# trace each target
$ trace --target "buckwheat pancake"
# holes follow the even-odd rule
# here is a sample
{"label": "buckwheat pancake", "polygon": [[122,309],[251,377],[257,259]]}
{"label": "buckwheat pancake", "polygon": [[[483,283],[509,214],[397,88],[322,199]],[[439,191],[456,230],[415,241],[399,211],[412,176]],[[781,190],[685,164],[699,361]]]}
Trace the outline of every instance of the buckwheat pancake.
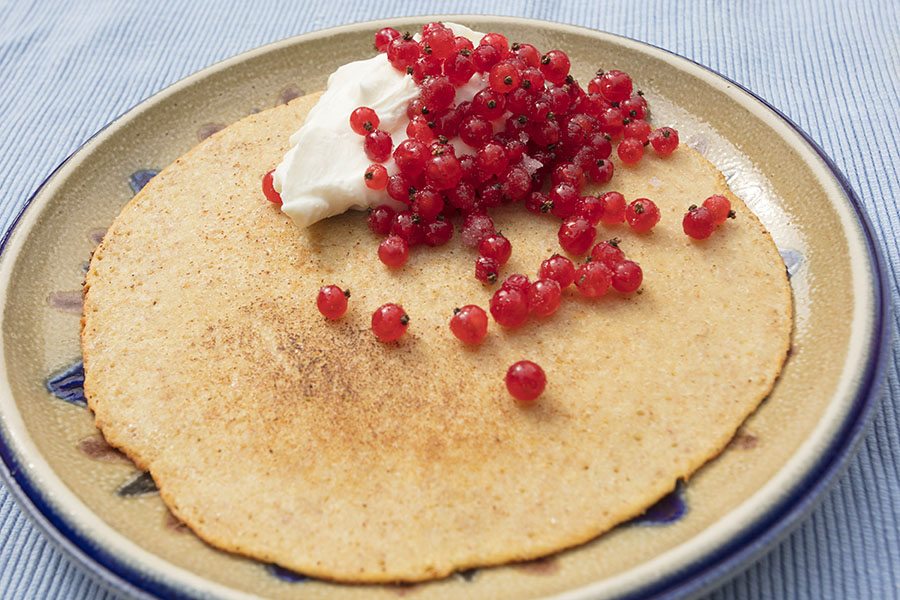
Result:
{"label": "buckwheat pancake", "polygon": [[[279,162],[315,96],[247,117],[209,138],[159,174],[125,207],[94,254],[86,279],[82,336],[87,400],[106,439],[151,473],[171,511],[211,544],[317,577],[350,582],[416,581],[444,576],[454,570],[535,558],[585,542],[643,511],[722,450],[737,428],[771,390],[789,348],[792,306],[784,266],[768,233],[707,161],[684,146],[665,159],[649,152],[637,167],[619,167],[612,185],[629,199],[646,196],[658,203],[663,217],[652,233],[638,235],[625,226],[599,226],[598,239],[618,236],[625,253],[645,270],[641,291],[589,300],[568,288],[558,313],[511,331],[491,323],[487,338],[476,348],[458,343],[447,326],[453,307],[473,303],[486,307],[493,290],[473,278],[474,252],[455,238],[444,248],[416,248],[403,268],[389,271],[376,257],[377,243],[360,213],[351,212],[300,230],[261,194],[260,177]],[[513,257],[500,274],[534,273],[541,260],[558,251],[558,220],[513,207],[493,212],[495,224],[513,242]],[[714,193],[728,194],[736,214],[706,241],[693,241],[680,230],[684,210]],[[507,366],[525,357],[542,365],[548,376],[547,390],[532,406],[515,402],[502,384]],[[400,302],[412,319],[408,333],[397,343],[380,344],[368,330],[372,311],[385,302]],[[332,283],[351,289],[350,308],[341,321],[327,322],[315,308],[317,289]]]}

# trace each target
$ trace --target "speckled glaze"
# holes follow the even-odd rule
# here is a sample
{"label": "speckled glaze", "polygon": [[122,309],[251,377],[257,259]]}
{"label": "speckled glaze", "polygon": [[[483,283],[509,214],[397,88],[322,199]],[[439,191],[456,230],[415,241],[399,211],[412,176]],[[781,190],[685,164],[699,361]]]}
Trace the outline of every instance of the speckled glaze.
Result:
{"label": "speckled glaze", "polygon": [[447,18],[483,31],[499,31],[542,48],[559,47],[568,50],[576,77],[585,81],[597,68],[617,67],[628,71],[650,99],[654,122],[676,126],[683,140],[711,160],[772,233],[790,274],[796,313],[791,355],[773,393],[740,429],[728,449],[642,517],[580,547],[536,562],[462,572],[440,581],[412,586],[351,586],[331,584],[209,548],[172,517],[155,492],[155,485],[99,437],[80,392],[79,291],[89,255],[123,205],[162,167],[225,124],[324,86],[328,74],[341,63],[370,56],[372,34],[380,27],[412,28],[439,17],[357,24],[304,35],[252,51],[209,68],[152,97],[99,133],[51,176],[19,218],[0,255],[0,291],[3,302],[0,372],[0,470],[11,492],[55,542],[112,587],[136,597],[309,598],[577,598],[684,597],[714,583],[770,545],[809,509],[856,446],[876,398],[885,358],[887,300],[882,267],[866,221],[845,182],[812,142],[774,111],[734,84],[682,58],[637,42],[571,26],[509,18],[456,16]]}

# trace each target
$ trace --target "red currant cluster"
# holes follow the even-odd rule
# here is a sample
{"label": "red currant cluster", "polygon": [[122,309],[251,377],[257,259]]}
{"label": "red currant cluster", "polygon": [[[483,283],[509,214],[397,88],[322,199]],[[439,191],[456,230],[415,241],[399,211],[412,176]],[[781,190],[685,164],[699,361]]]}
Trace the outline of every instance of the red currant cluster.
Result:
{"label": "red currant cluster", "polygon": [[692,204],[684,216],[682,224],[685,234],[695,239],[707,239],[715,229],[729,218],[735,218],[735,214],[731,209],[730,201],[725,196],[719,195],[714,195],[707,198],[700,207]]}
{"label": "red currant cluster", "polygon": [[[555,49],[543,55],[531,44],[510,44],[502,34],[488,33],[477,46],[438,22],[424,26],[420,41],[389,27],[376,32],[375,45],[395,68],[411,75],[419,86],[420,94],[408,103],[407,138],[394,147],[390,134],[378,129],[379,117],[369,107],[359,107],[349,116],[352,129],[365,137],[364,148],[373,163],[364,173],[365,184],[408,206],[399,212],[384,204],[369,212],[368,223],[373,232],[386,237],[379,247],[379,257],[387,266],[399,267],[408,259],[410,247],[420,244],[438,246],[447,242],[455,232],[449,220],[461,214],[463,242],[479,250],[475,273],[478,279],[493,284],[512,250],[508,240],[493,230],[487,211],[501,204],[521,201],[530,212],[552,214],[564,220],[559,236],[565,251],[583,255],[592,246],[596,224],[628,221],[636,230],[647,231],[658,219],[658,211],[646,198],[629,207],[580,195],[588,180],[604,184],[612,179],[615,165],[609,159],[617,139],[619,159],[630,165],[639,161],[647,144],[665,156],[678,146],[677,132],[670,128],[652,129],[645,119],[649,108],[640,92],[633,93],[631,77],[614,69],[591,79],[586,92],[569,73],[570,61],[566,53]],[[456,88],[466,84],[478,73],[486,83],[470,100],[454,104]],[[458,137],[474,151],[458,155],[450,141]],[[390,175],[382,163],[392,156],[398,171]],[[548,178],[551,184],[548,193],[542,191]],[[641,206],[652,206],[645,214]]]}

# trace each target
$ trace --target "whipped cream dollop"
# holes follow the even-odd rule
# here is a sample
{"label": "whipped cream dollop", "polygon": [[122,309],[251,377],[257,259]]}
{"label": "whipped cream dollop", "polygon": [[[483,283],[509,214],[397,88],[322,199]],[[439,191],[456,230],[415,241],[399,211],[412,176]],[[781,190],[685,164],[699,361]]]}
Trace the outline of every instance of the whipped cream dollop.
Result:
{"label": "whipped cream dollop", "polygon": [[[363,174],[371,163],[364,150],[364,138],[351,129],[349,119],[351,112],[362,105],[372,108],[380,119],[379,129],[391,134],[394,149],[407,138],[406,131],[409,121],[406,112],[408,102],[419,95],[419,89],[412,76],[397,70],[389,62],[384,52],[370,59],[352,62],[342,66],[329,76],[326,90],[308,114],[302,127],[289,138],[290,149],[274,172],[274,188],[281,194],[283,212],[299,227],[306,227],[322,219],[353,209],[362,210],[384,204],[398,208],[403,205],[391,199],[384,190],[371,190],[365,184]],[[486,84],[486,74],[475,73],[468,83],[457,88],[455,103],[470,100]],[[484,34],[458,24],[444,22],[456,35],[466,37],[477,46]],[[458,153],[473,151],[457,138],[452,141]],[[391,157],[384,165],[390,174],[396,171]]]}

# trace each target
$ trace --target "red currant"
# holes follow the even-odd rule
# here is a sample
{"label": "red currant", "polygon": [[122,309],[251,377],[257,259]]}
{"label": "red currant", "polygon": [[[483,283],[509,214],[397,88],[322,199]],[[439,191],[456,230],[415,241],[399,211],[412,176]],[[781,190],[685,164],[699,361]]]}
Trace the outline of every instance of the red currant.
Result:
{"label": "red currant", "polygon": [[531,312],[540,316],[547,316],[555,312],[559,307],[561,303],[561,286],[555,279],[539,279],[531,284],[528,290],[528,302]]}
{"label": "red currant", "polygon": [[505,279],[501,286],[502,289],[507,289],[516,290],[526,296],[530,286],[530,282],[527,276],[520,274],[512,274]]}
{"label": "red currant", "polygon": [[539,68],[540,64],[541,55],[535,46],[527,43],[514,43],[511,48],[515,54],[516,57],[524,61],[527,66],[533,68]]}
{"label": "red currant", "polygon": [[634,119],[625,125],[623,133],[626,138],[633,138],[638,140],[642,145],[648,142],[652,129],[647,121]]}
{"label": "red currant", "polygon": [[444,72],[452,84],[457,87],[466,84],[472,77],[476,70],[475,64],[469,55],[458,52],[446,60],[444,64]]}
{"label": "red currant", "polygon": [[710,209],[705,206],[697,207],[692,205],[688,211],[684,216],[682,224],[685,234],[695,239],[704,239],[708,238],[716,227],[716,216]]}
{"label": "red currant", "polygon": [[496,64],[490,69],[489,76],[489,84],[491,89],[498,93],[505,94],[518,88],[521,81],[521,76],[518,70],[509,61],[504,61]]}
{"label": "red currant", "polygon": [[388,177],[386,168],[380,164],[372,164],[365,170],[364,177],[365,185],[370,189],[377,190],[384,189],[387,183]]}
{"label": "red currant", "polygon": [[491,67],[502,59],[501,55],[494,46],[487,44],[481,44],[473,50],[472,55],[473,62],[478,72],[485,72],[489,71]]}
{"label": "red currant", "polygon": [[386,132],[381,130],[376,130],[369,133],[365,136],[364,149],[368,158],[374,162],[380,163],[385,161],[391,156],[392,142],[390,135]]}
{"label": "red currant", "polygon": [[636,262],[629,260],[623,260],[614,267],[611,282],[613,288],[622,293],[631,293],[637,290],[640,286],[642,282],[642,269]]}
{"label": "red currant", "polygon": [[657,153],[665,156],[672,154],[679,144],[678,132],[674,129],[670,127],[664,127],[655,130],[650,134],[649,139],[651,145]]}
{"label": "red currant", "polygon": [[551,173],[551,185],[555,186],[564,182],[570,184],[580,191],[586,183],[586,178],[582,168],[572,163],[563,163],[556,166]]}
{"label": "red currant", "polygon": [[632,91],[632,81],[629,75],[619,70],[609,70],[600,77],[599,86],[599,92],[610,102],[622,102],[630,98]]}
{"label": "red currant", "polygon": [[503,265],[509,260],[512,250],[511,244],[507,238],[501,234],[498,233],[485,236],[478,244],[479,255],[496,260],[499,265]]}
{"label": "red currant", "polygon": [[625,115],[625,116],[634,119],[645,119],[648,113],[646,101],[640,93],[631,95],[633,96],[619,104]]}
{"label": "red currant", "polygon": [[497,33],[488,33],[481,38],[480,45],[488,45],[493,47],[498,53],[500,59],[502,60],[506,58],[509,53],[509,44],[507,39],[504,35]]}
{"label": "red currant", "polygon": [[265,174],[262,180],[262,187],[265,198],[270,202],[280,205],[283,203],[279,193],[274,189],[274,169]]}
{"label": "red currant", "polygon": [[562,288],[568,287],[575,280],[575,268],[571,260],[559,254],[555,254],[542,262],[538,272],[539,279],[551,279],[557,281]]}
{"label": "red currant", "polygon": [[630,203],[626,209],[626,219],[629,224],[635,231],[642,232],[648,231],[654,227],[660,219],[660,211],[654,202],[645,198],[639,198]]}
{"label": "red currant", "polygon": [[612,138],[616,138],[620,136],[624,129],[624,114],[619,108],[611,107],[602,112],[598,117],[598,125],[600,132],[607,134]]}
{"label": "red currant", "polygon": [[608,224],[623,223],[626,219],[626,201],[624,196],[620,192],[611,191],[602,195],[600,199],[603,209],[601,215],[601,221]]}
{"label": "red currant", "polygon": [[432,155],[428,160],[426,164],[426,179],[432,186],[439,190],[446,190],[454,187],[459,183],[462,176],[462,170],[459,159],[450,151],[446,150],[432,150]]}
{"label": "red currant", "polygon": [[618,246],[618,240],[614,239],[599,243],[592,248],[591,253],[591,259],[603,263],[612,270],[619,264],[625,260],[625,254]]}
{"label": "red currant", "polygon": [[592,181],[598,183],[608,183],[612,179],[614,172],[614,164],[612,161],[604,159],[598,159],[595,164],[591,165],[589,172]]}
{"label": "red currant", "polygon": [[454,315],[450,321],[450,328],[453,334],[461,341],[472,345],[479,342],[486,336],[488,325],[487,313],[481,308],[475,305],[467,305],[460,308],[454,309]]}
{"label": "red currant", "polygon": [[441,24],[436,23],[426,31],[423,29],[423,41],[427,44],[431,51],[431,55],[440,60],[446,59],[455,49],[456,44],[455,37],[452,30]]}
{"label": "red currant", "polygon": [[507,327],[518,327],[526,322],[529,312],[528,302],[526,294],[517,289],[501,288],[492,297],[490,301],[490,312],[496,322],[502,326]]}
{"label": "red currant", "polygon": [[496,92],[489,88],[485,88],[475,94],[472,100],[471,109],[473,113],[491,121],[495,120],[502,116],[505,111],[506,105],[506,96]]}
{"label": "red currant", "polygon": [[556,85],[562,85],[565,81],[570,69],[570,61],[566,53],[560,50],[551,50],[541,58],[541,70],[546,80]]}
{"label": "red currant", "polygon": [[429,222],[424,225],[424,240],[425,244],[431,247],[436,247],[446,244],[452,238],[453,232],[453,227],[451,223],[439,216],[433,221]]}
{"label": "red currant", "polygon": [[621,161],[625,164],[633,165],[639,162],[643,156],[644,152],[644,146],[642,142],[635,138],[626,138],[619,143],[617,150],[617,153]]}
{"label": "red currant", "polygon": [[[514,202],[521,200],[530,192],[532,181],[530,176],[524,168],[515,165],[514,167],[508,168],[501,178],[501,191],[504,198]],[[509,145],[507,145],[507,151],[509,151]]]}
{"label": "red currant", "polygon": [[590,261],[580,266],[576,271],[574,283],[579,292],[585,296],[590,297],[596,297],[604,295],[607,291],[611,283],[612,274],[609,268],[601,262],[595,261]]}
{"label": "red currant", "polygon": [[417,245],[424,241],[424,231],[419,217],[410,211],[406,210],[396,214],[392,223],[390,233],[400,237],[405,240],[410,247]]}
{"label": "red currant", "polygon": [[418,44],[412,39],[405,36],[400,36],[390,41],[387,47],[387,54],[388,60],[394,68],[405,73],[407,68],[411,66],[419,56],[420,52]]}
{"label": "red currant", "polygon": [[724,196],[720,195],[713,195],[704,200],[703,205],[713,213],[714,217],[714,221],[717,226],[724,223],[726,219],[732,216],[730,201]]}
{"label": "red currant", "polygon": [[386,205],[380,205],[369,211],[367,218],[367,223],[370,229],[377,235],[385,236],[389,234],[392,223],[394,219],[395,213],[394,209]]}
{"label": "red currant", "polygon": [[442,194],[430,187],[426,187],[417,191],[414,198],[413,207],[414,212],[424,221],[429,222],[435,219],[444,210],[444,200]]}
{"label": "red currant", "polygon": [[345,291],[335,285],[328,285],[320,288],[316,301],[318,309],[322,315],[329,319],[333,320],[338,319],[344,315],[347,309],[350,293],[349,289]]}
{"label": "red currant", "polygon": [[352,112],[349,119],[352,130],[356,133],[365,136],[378,128],[380,121],[375,111],[368,107],[359,107]]}
{"label": "red currant", "polygon": [[523,402],[532,402],[542,394],[546,386],[546,376],[541,367],[532,361],[522,360],[510,366],[505,377],[505,384],[510,394],[517,400]]}
{"label": "red currant", "polygon": [[596,230],[586,218],[579,216],[573,216],[566,219],[562,224],[558,232],[558,239],[561,246],[567,253],[578,255],[585,254],[591,247],[594,242],[596,235]]}
{"label": "red currant", "polygon": [[436,112],[442,111],[451,105],[455,96],[455,89],[453,85],[447,77],[442,76],[438,77],[432,77],[424,81],[420,86],[420,93],[426,107],[429,111]]}
{"label": "red currant", "polygon": [[553,187],[548,194],[548,200],[552,205],[551,211],[553,215],[564,219],[572,216],[576,213],[580,196],[579,191],[572,184],[563,182]]}
{"label": "red currant", "polygon": [[421,85],[426,79],[442,75],[442,62],[432,55],[425,54],[419,57],[412,66],[411,73],[413,79],[416,83]]}
{"label": "red currant", "polygon": [[489,142],[478,150],[476,157],[476,163],[479,169],[485,174],[491,176],[499,175],[507,167],[508,159],[504,147],[496,142]]}
{"label": "red currant", "polygon": [[383,239],[378,248],[378,256],[382,263],[389,267],[397,267],[401,266],[407,261],[409,254],[409,245],[404,239],[397,235],[390,235]]}
{"label": "red currant", "polygon": [[578,204],[576,214],[587,219],[590,224],[594,226],[598,225],[601,219],[603,212],[603,205],[599,198],[592,195],[580,197]]}
{"label": "red currant", "polygon": [[466,246],[473,247],[477,247],[484,238],[494,234],[495,231],[493,221],[489,216],[482,214],[470,214],[465,220],[463,224],[461,233],[462,241]]}
{"label": "red currant", "polygon": [[378,308],[372,315],[371,326],[373,332],[377,339],[383,342],[393,341],[399,339],[406,331],[408,327],[409,319],[402,306],[394,303],[387,303]]}
{"label": "red currant", "polygon": [[386,52],[391,41],[401,36],[400,32],[395,29],[388,27],[379,30],[375,35],[374,44],[376,49],[380,52]]}
{"label": "red currant", "polygon": [[475,276],[480,282],[493,284],[497,281],[500,264],[495,258],[483,256],[479,256],[475,262]]}

